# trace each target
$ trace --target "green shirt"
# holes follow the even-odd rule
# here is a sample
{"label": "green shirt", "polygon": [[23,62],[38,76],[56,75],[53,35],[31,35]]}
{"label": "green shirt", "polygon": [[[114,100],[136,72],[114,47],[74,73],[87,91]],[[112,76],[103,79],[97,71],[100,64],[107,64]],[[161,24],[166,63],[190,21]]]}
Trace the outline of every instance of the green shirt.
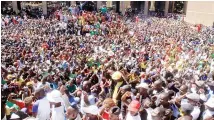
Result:
{"label": "green shirt", "polygon": [[69,92],[72,93],[76,90],[77,86],[76,88],[76,85],[71,85],[73,86],[68,85],[66,86]]}
{"label": "green shirt", "polygon": [[91,36],[96,34],[95,33],[94,31],[90,31],[90,34]]}
{"label": "green shirt", "polygon": [[101,10],[102,13],[106,13],[107,12],[107,8],[106,7],[102,7]]}

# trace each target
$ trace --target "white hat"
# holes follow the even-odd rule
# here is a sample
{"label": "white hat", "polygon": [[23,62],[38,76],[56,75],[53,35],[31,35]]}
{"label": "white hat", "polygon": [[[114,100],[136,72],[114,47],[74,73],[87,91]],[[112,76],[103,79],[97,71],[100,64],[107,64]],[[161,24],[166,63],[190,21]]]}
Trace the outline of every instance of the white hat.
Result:
{"label": "white hat", "polygon": [[12,114],[10,119],[16,119],[21,118],[16,114],[14,113]]}
{"label": "white hat", "polygon": [[207,106],[211,108],[214,108],[214,97],[212,97],[204,104]]}
{"label": "white hat", "polygon": [[98,115],[99,111],[98,107],[95,105],[91,105],[87,107],[83,107],[83,112],[94,115]]}
{"label": "white hat", "polygon": [[59,90],[55,90],[51,91],[51,92],[47,94],[47,99],[51,102],[62,102],[63,100],[61,96],[62,96],[62,95]]}
{"label": "white hat", "polygon": [[149,87],[147,83],[140,83],[140,84],[135,87],[138,88],[142,88],[149,89]]}

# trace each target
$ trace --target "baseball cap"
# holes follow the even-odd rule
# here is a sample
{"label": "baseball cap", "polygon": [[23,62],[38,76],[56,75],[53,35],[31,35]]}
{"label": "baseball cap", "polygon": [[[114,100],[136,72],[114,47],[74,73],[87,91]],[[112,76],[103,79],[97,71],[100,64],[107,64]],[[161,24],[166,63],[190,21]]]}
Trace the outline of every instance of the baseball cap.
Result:
{"label": "baseball cap", "polygon": [[135,87],[138,88],[142,88],[149,89],[149,87],[147,83],[140,83],[140,84]]}
{"label": "baseball cap", "polygon": [[128,109],[130,111],[137,112],[140,108],[141,105],[139,101],[135,100],[134,100],[129,104]]}
{"label": "baseball cap", "polygon": [[94,115],[98,115],[99,111],[98,107],[95,105],[91,105],[87,107],[83,107],[83,112]]}
{"label": "baseball cap", "polygon": [[190,93],[186,95],[187,98],[196,102],[199,102],[200,98],[199,94],[195,93]]}

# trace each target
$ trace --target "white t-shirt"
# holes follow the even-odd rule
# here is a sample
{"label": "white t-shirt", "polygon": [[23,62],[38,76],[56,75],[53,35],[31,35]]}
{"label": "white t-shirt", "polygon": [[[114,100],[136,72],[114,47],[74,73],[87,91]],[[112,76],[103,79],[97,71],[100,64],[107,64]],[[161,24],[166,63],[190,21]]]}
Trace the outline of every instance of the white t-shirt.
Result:
{"label": "white t-shirt", "polygon": [[126,117],[126,120],[141,120],[141,118],[138,112],[138,115],[134,116],[131,115],[129,111]]}
{"label": "white t-shirt", "polygon": [[38,101],[38,110],[36,118],[40,120],[50,120],[50,113],[51,109],[50,108],[50,104],[46,97]]}
{"label": "white t-shirt", "polygon": [[65,114],[64,109],[65,111],[64,106],[59,106],[61,107],[56,107],[55,109],[54,106],[51,110],[52,113],[51,120],[64,120],[65,118]]}
{"label": "white t-shirt", "polygon": [[194,108],[192,112],[191,113],[192,117],[193,115],[193,120],[197,120],[199,116],[200,112],[200,108],[198,106],[194,106]]}

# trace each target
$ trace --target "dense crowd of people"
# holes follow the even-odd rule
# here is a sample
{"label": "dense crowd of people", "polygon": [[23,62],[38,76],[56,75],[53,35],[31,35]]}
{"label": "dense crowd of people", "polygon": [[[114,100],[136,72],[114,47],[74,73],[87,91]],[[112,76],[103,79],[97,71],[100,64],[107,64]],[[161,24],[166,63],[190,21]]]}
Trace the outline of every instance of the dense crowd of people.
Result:
{"label": "dense crowd of people", "polygon": [[91,120],[213,120],[214,116],[214,51],[214,30],[213,28],[200,25],[196,26],[173,18],[163,18],[151,17],[143,20],[137,19],[134,21],[124,21],[123,17],[115,13],[104,8],[99,12],[79,11],[74,6],[66,10],[58,10],[51,18],[29,19],[27,15],[23,16],[2,16],[1,23],[1,83],[2,97],[1,119],[6,120]]}

